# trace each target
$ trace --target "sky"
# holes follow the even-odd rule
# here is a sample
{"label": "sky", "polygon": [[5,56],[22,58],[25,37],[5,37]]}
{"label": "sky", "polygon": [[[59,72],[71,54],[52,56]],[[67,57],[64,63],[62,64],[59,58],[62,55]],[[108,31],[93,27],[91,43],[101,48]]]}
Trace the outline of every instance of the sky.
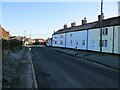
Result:
{"label": "sky", "polygon": [[[40,38],[47,39],[47,38],[52,36],[53,32],[63,28],[63,26],[66,22],[69,28],[70,26],[70,24],[74,21],[75,21],[77,25],[81,25],[81,20],[85,17],[86,17],[88,22],[93,22],[98,20],[98,14],[100,14],[100,2],[18,2],[12,1],[14,2],[9,2],[6,0],[4,0],[0,5],[2,9],[0,9],[0,10],[2,14],[0,14],[1,24],[3,28],[5,28],[6,31],[9,31],[12,36],[23,36],[24,34],[28,37],[36,38]],[[105,16],[105,18],[109,18],[118,16],[118,5],[117,1],[113,2],[114,1],[109,2],[104,2],[103,8],[104,7],[103,11]]]}

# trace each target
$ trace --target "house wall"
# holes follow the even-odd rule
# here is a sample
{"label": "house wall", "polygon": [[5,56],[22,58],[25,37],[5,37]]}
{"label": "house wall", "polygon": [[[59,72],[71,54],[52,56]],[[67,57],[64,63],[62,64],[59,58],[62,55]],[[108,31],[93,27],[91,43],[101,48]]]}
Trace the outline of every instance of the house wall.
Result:
{"label": "house wall", "polygon": [[108,28],[108,34],[106,35],[102,35],[102,40],[107,40],[107,47],[102,46],[104,47],[102,47],[102,52],[107,52],[112,53],[113,43],[113,26],[109,27],[105,27],[102,29]]}
{"label": "house wall", "polygon": [[120,55],[120,26],[115,26],[114,37],[114,53],[119,53]]}
{"label": "house wall", "polygon": [[78,49],[86,50],[87,49],[86,44],[87,46],[87,30],[82,30],[84,31],[79,31],[78,35],[78,39],[79,43]]}
{"label": "house wall", "polygon": [[75,48],[79,45],[76,45],[76,43],[78,39],[77,32],[70,32],[66,33],[66,47],[69,48]]}
{"label": "house wall", "polygon": [[116,27],[118,30],[118,54],[120,54],[120,25],[117,27]]}
{"label": "house wall", "polygon": [[89,29],[88,32],[88,50],[96,51],[100,51],[99,43],[100,37],[100,29]]}
{"label": "house wall", "polygon": [[[84,30],[82,31],[70,32],[66,33],[66,47],[70,48],[79,49],[86,50],[87,40],[87,30]],[[84,45],[83,43],[84,41]],[[71,35],[72,35],[72,36],[71,37]]]}
{"label": "house wall", "polygon": [[[52,46],[61,47],[65,47],[65,33],[61,34],[59,34],[53,35],[53,37]],[[55,43],[56,41],[56,45]],[[61,44],[61,42],[62,42],[62,43]]]}
{"label": "house wall", "polygon": [[5,31],[1,26],[0,29],[0,38],[7,39],[8,41],[10,34],[9,36],[9,32]]}
{"label": "house wall", "polygon": [[57,35],[58,34],[52,36],[52,46],[57,46],[57,42],[55,45],[55,41],[57,41]]}
{"label": "house wall", "polygon": [[[100,28],[95,28],[97,29],[89,29],[87,32],[87,30],[72,32],[68,32],[66,33],[53,35],[53,37],[52,46],[63,47],[77,49],[88,50],[86,49],[93,51],[98,51],[99,53],[100,49]],[[103,46],[102,48],[102,52],[113,53],[115,53],[120,54],[120,47],[119,49],[120,45],[120,25],[118,26],[113,26],[107,27],[103,27],[103,29],[108,28],[108,34],[106,35],[102,35],[102,40],[107,40],[107,46]],[[60,44],[60,41],[63,41],[63,44]],[[55,42],[55,41],[57,41],[56,45]],[[83,43],[84,40],[84,45]],[[114,32],[114,36],[113,34]],[[61,37],[62,35],[62,39]],[[114,37],[114,41],[113,39]]]}

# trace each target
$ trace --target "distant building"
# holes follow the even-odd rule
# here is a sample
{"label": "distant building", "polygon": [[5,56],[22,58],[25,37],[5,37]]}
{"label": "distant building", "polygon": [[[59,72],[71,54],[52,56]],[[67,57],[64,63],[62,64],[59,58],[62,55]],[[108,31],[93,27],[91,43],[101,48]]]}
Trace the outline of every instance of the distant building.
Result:
{"label": "distant building", "polygon": [[33,40],[34,42],[34,44],[45,44],[47,42],[43,39],[37,38]]}
{"label": "distant building", "polygon": [[8,40],[10,36],[9,32],[5,30],[5,29],[0,26],[0,39],[3,39],[1,38]]}
{"label": "distant building", "polygon": [[29,38],[26,38],[25,43],[28,45],[32,45],[33,43],[33,39]]}
{"label": "distant building", "polygon": [[46,45],[48,46],[52,46],[52,38],[48,38],[46,41]]}
{"label": "distant building", "polygon": [[24,37],[25,36],[11,36],[10,38],[11,40],[14,39],[21,41],[23,41]]}
{"label": "distant building", "polygon": [[[74,24],[71,24],[71,27],[66,27],[57,31],[58,32],[54,32],[52,36],[52,46],[57,47],[71,48],[76,49],[84,50],[95,51],[100,52],[100,16],[98,16],[98,21],[87,23],[87,21],[85,17],[82,21],[82,25],[80,25],[76,26],[75,21]],[[117,21],[120,21],[120,16],[116,17],[114,17],[106,19],[105,20],[103,16],[102,19],[103,19],[102,22],[102,52],[111,53],[113,53],[120,54],[120,46],[119,48],[120,44],[120,22]]]}

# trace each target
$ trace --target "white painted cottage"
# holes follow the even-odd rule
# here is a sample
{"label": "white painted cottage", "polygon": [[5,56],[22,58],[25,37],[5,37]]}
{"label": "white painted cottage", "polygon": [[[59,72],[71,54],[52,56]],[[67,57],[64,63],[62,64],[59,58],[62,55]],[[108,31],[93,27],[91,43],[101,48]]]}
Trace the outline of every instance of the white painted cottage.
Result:
{"label": "white painted cottage", "polygon": [[[68,28],[67,25],[64,25],[64,28],[59,30],[52,35],[52,46],[55,47],[71,48],[75,49],[86,50],[95,51],[99,52],[100,50],[100,25],[99,20],[94,22],[89,23],[88,24],[86,19],[85,17],[83,21],[82,19],[82,25],[76,26],[75,22],[71,23],[71,27]],[[120,21],[119,23],[120,19],[120,16],[119,16],[117,17],[116,17],[105,19],[102,20],[102,52],[111,53],[120,54]]]}

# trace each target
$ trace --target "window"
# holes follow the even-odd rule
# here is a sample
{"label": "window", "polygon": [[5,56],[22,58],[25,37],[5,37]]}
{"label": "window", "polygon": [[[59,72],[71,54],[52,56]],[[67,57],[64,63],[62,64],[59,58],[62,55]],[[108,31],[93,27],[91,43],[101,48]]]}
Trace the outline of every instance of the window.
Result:
{"label": "window", "polygon": [[104,46],[107,47],[107,40],[104,40]]}
{"label": "window", "polygon": [[78,42],[76,42],[76,45],[78,45]]}
{"label": "window", "polygon": [[57,41],[55,41],[55,44],[57,44]]}
{"label": "window", "polygon": [[70,37],[72,37],[72,34],[70,34]]}
{"label": "window", "polygon": [[63,45],[63,41],[61,39],[60,44]]}
{"label": "window", "polygon": [[61,35],[60,38],[63,38],[63,35]]}
{"label": "window", "polygon": [[102,34],[104,35],[108,35],[108,28],[104,28],[103,30],[102,28]]}
{"label": "window", "polygon": [[82,40],[82,45],[85,45],[85,40]]}
{"label": "window", "polygon": [[102,47],[107,47],[108,41],[106,40],[102,40]]}
{"label": "window", "polygon": [[70,42],[71,46],[72,44],[72,39]]}
{"label": "window", "polygon": [[55,35],[55,40],[57,38]]}

